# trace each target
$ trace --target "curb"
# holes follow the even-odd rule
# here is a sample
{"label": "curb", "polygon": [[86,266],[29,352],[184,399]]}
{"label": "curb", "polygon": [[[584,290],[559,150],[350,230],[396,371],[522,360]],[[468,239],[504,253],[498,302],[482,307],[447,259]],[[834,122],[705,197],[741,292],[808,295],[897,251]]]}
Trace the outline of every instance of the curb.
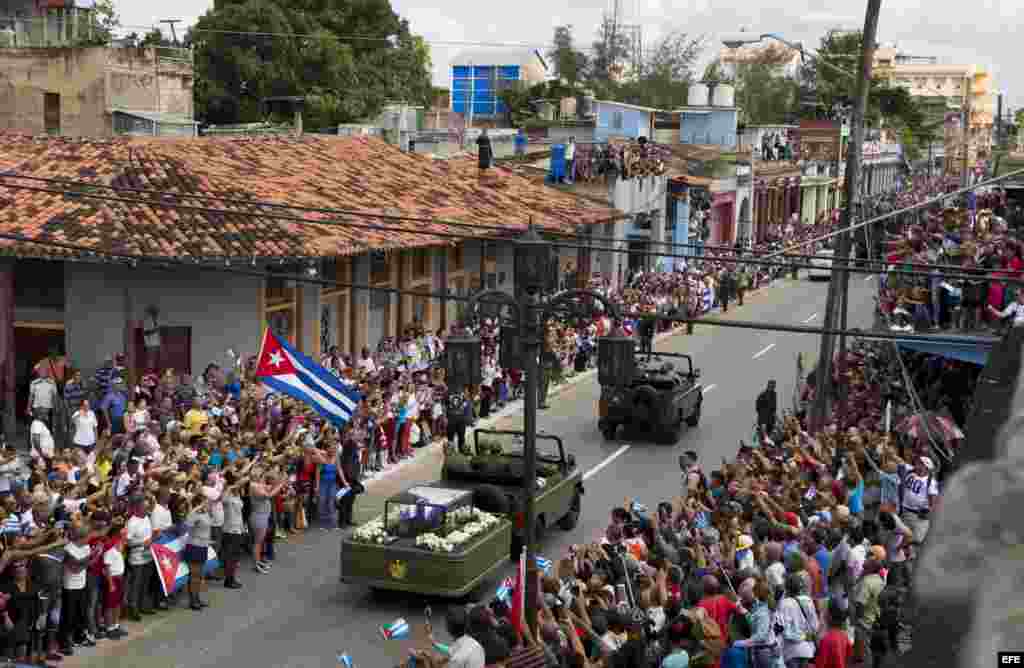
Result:
{"label": "curb", "polygon": [[[375,485],[401,473],[406,469],[415,466],[432,453],[435,453],[443,447],[444,438],[437,438],[429,445],[415,450],[412,458],[403,461],[381,472],[376,473],[363,480],[366,490],[370,491]],[[479,420],[472,428],[492,428],[499,420],[522,413],[524,408],[522,399],[517,399],[483,420]],[[569,389],[575,385],[596,375],[597,368],[575,374],[563,382],[550,388],[548,398],[550,399]],[[759,287],[757,291],[747,292],[748,296],[771,289],[786,286],[791,279],[781,277]],[[657,343],[679,335],[685,335],[685,326],[680,326],[655,336],[654,342]],[[715,307],[704,315],[721,314],[720,308]],[[734,308],[740,308],[737,303]]]}

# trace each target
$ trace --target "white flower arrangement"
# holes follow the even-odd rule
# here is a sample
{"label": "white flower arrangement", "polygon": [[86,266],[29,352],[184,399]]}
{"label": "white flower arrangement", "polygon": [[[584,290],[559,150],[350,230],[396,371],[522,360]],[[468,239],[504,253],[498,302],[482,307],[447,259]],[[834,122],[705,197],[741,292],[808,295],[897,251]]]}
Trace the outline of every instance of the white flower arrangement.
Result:
{"label": "white flower arrangement", "polygon": [[367,543],[383,544],[387,536],[387,532],[385,529],[383,517],[379,517],[359,527],[353,532],[353,539],[358,542]]}
{"label": "white flower arrangement", "polygon": [[442,538],[435,533],[428,533],[420,534],[416,539],[416,546],[433,551],[451,552],[469,542],[474,538],[484,533],[501,522],[501,517],[471,508],[465,507],[452,511],[449,526],[462,524]]}

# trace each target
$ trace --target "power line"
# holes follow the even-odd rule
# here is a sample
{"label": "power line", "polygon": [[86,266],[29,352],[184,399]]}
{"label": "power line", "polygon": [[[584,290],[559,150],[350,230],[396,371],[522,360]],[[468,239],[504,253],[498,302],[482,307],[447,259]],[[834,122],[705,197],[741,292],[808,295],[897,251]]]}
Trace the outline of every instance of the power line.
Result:
{"label": "power line", "polygon": [[[294,39],[309,39],[343,41],[385,43],[392,45],[399,41],[397,37],[384,37],[372,35],[321,33],[304,33],[261,31],[227,30],[194,27],[187,28],[188,32],[215,35]],[[534,50],[547,50],[559,48],[555,43],[494,42],[467,40],[455,40],[429,39],[420,35],[409,34],[413,38],[418,38],[429,45]],[[120,25],[119,29],[150,30],[158,29],[156,25]],[[576,46],[573,50],[585,52],[597,50],[594,46]]]}
{"label": "power line", "polygon": [[[364,210],[294,205],[270,201],[152,189],[108,185],[70,179],[33,176],[10,172],[0,173],[0,178],[9,178],[78,187],[96,188],[113,191],[204,201],[216,201],[252,207],[275,208],[316,213],[347,215],[408,222],[439,224],[447,226],[494,230],[500,232],[525,231],[529,223],[511,223],[505,226],[461,222],[437,218],[398,215]],[[545,233],[579,240],[619,243],[627,240],[613,237],[570,233],[539,225],[538,230]],[[733,246],[679,242],[647,241],[649,245],[677,248],[689,248],[722,250],[739,255]],[[785,257],[809,259],[832,259],[828,255],[802,254],[790,254]],[[594,221],[590,224],[600,224],[636,215],[623,214]],[[327,225],[332,221],[311,221],[306,218],[296,221]],[[940,265],[916,265],[931,268],[956,268]],[[269,215],[250,212],[237,212],[243,215]],[[426,232],[414,230],[404,230],[413,234]],[[659,257],[666,254],[649,252]],[[466,235],[466,239],[482,237]],[[75,192],[77,196],[84,196],[88,194]],[[684,254],[671,257],[691,257]],[[160,205],[171,206],[162,201]]]}
{"label": "power line", "polygon": [[[0,238],[115,258],[137,267],[139,260],[158,266],[176,265],[200,270],[213,271],[259,278],[268,278],[329,287],[434,299],[467,302],[474,301],[474,298],[429,291],[418,291],[378,286],[353,284],[298,274],[288,274],[192,262],[175,258],[149,258],[106,251],[99,251],[77,244],[46,240],[42,241],[16,234],[0,233]],[[951,337],[867,331],[856,329],[843,330],[747,321],[723,320],[669,316],[656,316],[659,320],[671,322],[699,324],[720,327],[819,335],[829,333],[836,335],[843,334],[871,339],[907,341],[937,344],[944,343],[977,347],[991,347],[998,341],[994,337],[990,340],[979,337]],[[617,315],[623,318],[636,319],[652,318],[651,313],[620,311]],[[497,300],[475,299],[478,304],[506,305],[504,301]]]}
{"label": "power line", "polygon": [[[418,235],[463,241],[474,240],[507,243],[509,238],[481,235],[475,236],[458,233],[427,230],[347,221],[311,220],[302,217],[212,208],[74,191],[4,183],[0,183],[0,188],[18,189],[74,197],[88,198],[130,204],[227,216],[255,216],[329,228],[350,228]],[[624,254],[648,255],[692,261],[701,259],[691,255],[648,251],[639,252],[631,249],[567,243],[549,242],[553,248],[560,248]],[[726,264],[739,264],[791,268],[824,269],[811,263],[771,260],[779,254],[773,254],[764,259],[741,257],[724,258],[715,256],[711,261]],[[833,265],[829,270],[841,270],[853,273],[881,273],[875,268],[846,266],[847,259],[833,258]],[[890,269],[886,273],[894,275],[933,277],[930,272],[898,269]],[[980,278],[978,274],[947,274],[945,278],[972,280]],[[1000,278],[1000,282],[1011,284],[1024,284],[1024,279]],[[356,240],[349,240],[353,245],[357,245]]]}

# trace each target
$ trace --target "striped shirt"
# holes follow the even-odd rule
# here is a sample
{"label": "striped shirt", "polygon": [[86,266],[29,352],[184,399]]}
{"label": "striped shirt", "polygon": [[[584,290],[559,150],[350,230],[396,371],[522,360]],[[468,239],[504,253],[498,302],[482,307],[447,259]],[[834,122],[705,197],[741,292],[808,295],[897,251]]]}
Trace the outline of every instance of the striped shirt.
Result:
{"label": "striped shirt", "polygon": [[0,534],[8,535],[9,534],[18,534],[22,533],[22,526],[19,517],[15,514],[11,514],[6,517],[0,525]]}

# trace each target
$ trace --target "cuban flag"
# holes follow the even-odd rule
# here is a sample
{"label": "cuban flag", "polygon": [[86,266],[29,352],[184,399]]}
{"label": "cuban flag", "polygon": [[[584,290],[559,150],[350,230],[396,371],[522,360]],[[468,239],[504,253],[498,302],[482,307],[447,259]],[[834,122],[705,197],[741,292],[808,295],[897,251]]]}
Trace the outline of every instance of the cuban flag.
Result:
{"label": "cuban flag", "polygon": [[[149,547],[156,567],[165,596],[169,596],[186,585],[190,571],[188,564],[182,561],[180,555],[186,544],[184,536],[162,536]],[[210,575],[221,565],[214,550],[211,546],[208,550],[208,557],[203,569],[205,575]]]}
{"label": "cuban flag", "polygon": [[536,565],[538,569],[546,576],[550,576],[552,569],[553,565],[550,560],[538,555],[535,558]]}
{"label": "cuban flag", "polygon": [[257,361],[256,375],[269,389],[289,396],[313,407],[318,413],[338,428],[348,422],[362,398],[361,394],[345,385],[330,371],[277,337],[267,328]]}

